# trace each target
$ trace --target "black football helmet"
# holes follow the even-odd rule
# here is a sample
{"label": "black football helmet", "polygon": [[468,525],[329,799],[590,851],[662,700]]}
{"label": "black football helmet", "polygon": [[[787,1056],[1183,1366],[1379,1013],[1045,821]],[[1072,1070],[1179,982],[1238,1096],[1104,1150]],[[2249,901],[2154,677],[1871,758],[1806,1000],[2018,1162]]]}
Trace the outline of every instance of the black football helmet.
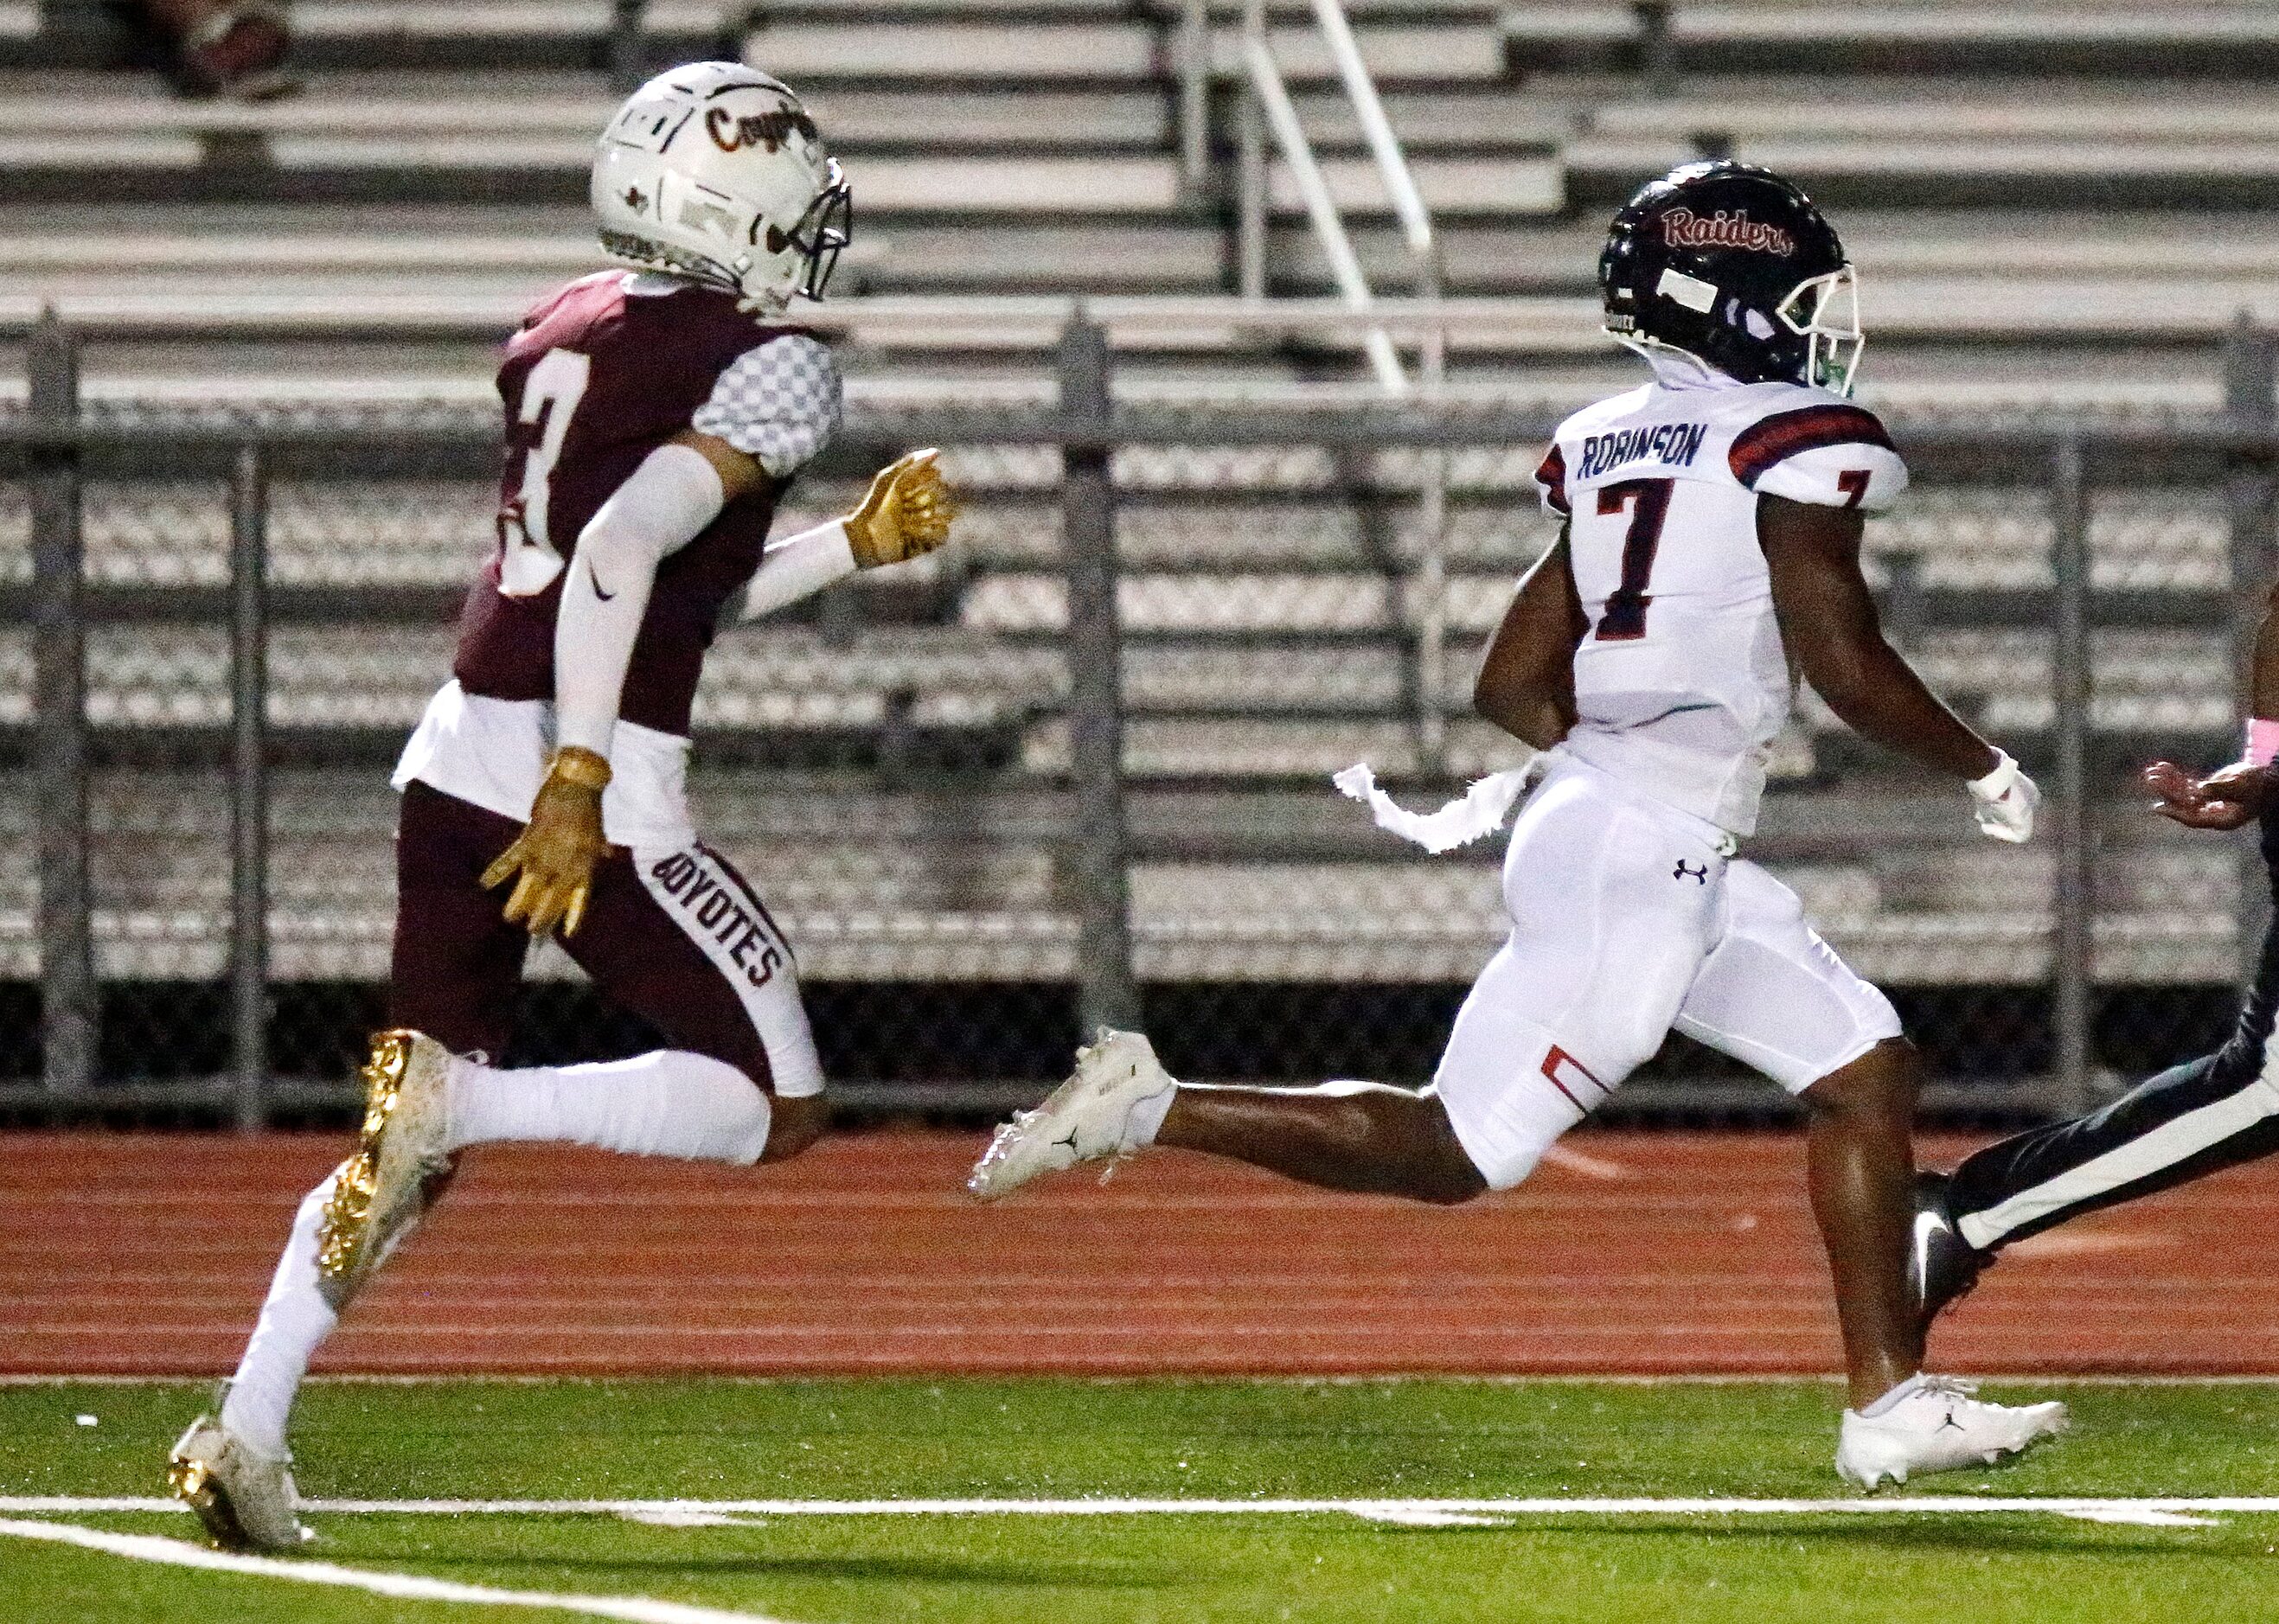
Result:
{"label": "black football helmet", "polygon": [[1634,348],[1667,348],[1683,351],[1745,382],[1783,381],[1815,384],[1849,395],[1864,341],[1858,321],[1856,280],[1838,234],[1800,188],[1762,168],[1725,159],[1686,164],[1643,186],[1615,214],[1600,256],[1599,275],[1608,333]]}

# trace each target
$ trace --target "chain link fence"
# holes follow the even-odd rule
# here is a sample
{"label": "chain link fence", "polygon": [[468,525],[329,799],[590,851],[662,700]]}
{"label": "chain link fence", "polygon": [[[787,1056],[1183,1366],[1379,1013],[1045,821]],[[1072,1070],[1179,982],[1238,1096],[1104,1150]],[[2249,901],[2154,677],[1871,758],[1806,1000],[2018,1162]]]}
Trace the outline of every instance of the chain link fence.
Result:
{"label": "chain link fence", "polygon": [[[1466,984],[1502,934],[1494,842],[1431,860],[1375,831],[1325,778],[1362,759],[1411,803],[1433,802],[1525,752],[1467,713],[1472,670],[1522,570],[1553,540],[1529,480],[1557,411],[1528,406],[1291,408],[1119,402],[1098,333],[1077,326],[1063,343],[1058,404],[865,412],[786,505],[787,532],[849,505],[875,460],[910,443],[938,443],[969,504],[957,548],[720,637],[698,700],[693,798],[707,837],[750,876],[794,942],[826,1069],[856,1110],[986,1115],[1039,1094],[1091,1020],[1144,1018],[1173,1069],[1201,1079],[1425,1078]],[[13,761],[0,802],[0,1120],[259,1124],[334,1117],[382,999],[393,909],[389,763],[449,663],[457,596],[490,546],[495,423],[457,409],[230,413],[81,407],[64,333],[36,338],[31,409],[0,420],[0,739]],[[1895,640],[1961,709],[2027,762],[2052,795],[2044,838],[2021,851],[1978,839],[1960,796],[1865,748],[1808,696],[1781,749],[1757,855],[1792,885],[1838,949],[1892,992],[1938,1079],[1931,1104],[1947,1116],[2015,1116],[2074,1107],[2219,1037],[2266,901],[2252,854],[2142,816],[2127,776],[2155,752],[2212,764],[2232,746],[2243,633],[2274,557],[2270,345],[2243,333],[2227,412],[2160,422],[1914,417],[1892,425],[1919,481],[1897,514],[1869,527],[1869,567]],[[533,954],[513,1059],[604,1058],[648,1043],[550,946]],[[1677,1039],[1609,1109],[1702,1119],[1781,1110],[1778,1091]]]}

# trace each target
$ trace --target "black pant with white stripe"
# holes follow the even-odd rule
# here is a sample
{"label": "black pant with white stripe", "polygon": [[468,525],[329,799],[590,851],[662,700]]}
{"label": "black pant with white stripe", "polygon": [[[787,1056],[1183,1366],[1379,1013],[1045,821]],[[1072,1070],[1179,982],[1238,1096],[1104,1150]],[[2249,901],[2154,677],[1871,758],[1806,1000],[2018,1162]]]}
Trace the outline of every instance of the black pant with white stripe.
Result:
{"label": "black pant with white stripe", "polygon": [[[2279,919],[2263,941],[2258,969],[2234,1032],[2218,1051],[2160,1073],[2095,1113],[2013,1136],[1969,1156],[1953,1174],[1948,1203],[1961,1236],[1974,1246],[1987,1250],[2053,1227],[2079,1214],[2147,1195],[2279,1150],[2279,1055],[2271,1042],[2279,1007]],[[2279,811],[2262,819],[2261,850],[2279,892]]]}

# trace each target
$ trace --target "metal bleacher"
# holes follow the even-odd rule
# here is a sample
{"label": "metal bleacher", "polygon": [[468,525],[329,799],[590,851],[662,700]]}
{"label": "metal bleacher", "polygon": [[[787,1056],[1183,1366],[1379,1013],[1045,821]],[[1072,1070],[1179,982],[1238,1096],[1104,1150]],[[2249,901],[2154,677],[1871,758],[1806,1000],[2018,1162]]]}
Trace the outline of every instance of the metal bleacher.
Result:
{"label": "metal bleacher", "polygon": [[[1441,229],[1450,292],[1494,297],[1493,334],[1461,350],[1460,373],[1508,389],[1553,366],[1555,388],[1585,395],[1610,374],[1592,356],[1588,288],[1599,218],[1641,175],[1695,152],[1729,152],[1794,172],[1838,211],[1867,274],[1884,386],[1911,400],[1985,387],[1980,367],[1998,364],[2102,399],[2214,404],[2212,341],[2244,304],[2269,318],[2279,263],[2279,111],[2259,91],[2279,55],[2271,14],[2243,6],[1673,5],[1656,47],[1631,5],[1497,6],[1477,0],[1364,0],[1355,28]],[[91,388],[221,387],[248,393],[472,387],[483,350],[529,297],[590,258],[580,205],[592,133],[616,94],[602,64],[608,5],[303,0],[295,11],[310,88],[301,99],[260,107],[175,100],[153,77],[0,34],[0,322],[21,324],[44,299],[104,343],[89,365]],[[652,4],[648,46],[656,59],[731,49],[796,82],[815,103],[855,177],[863,229],[844,283],[879,306],[882,372],[957,375],[1035,367],[986,310],[943,318],[936,300],[1070,294],[1205,297],[1229,288],[1229,221],[1221,200],[1182,187],[1175,148],[1174,6],[1088,0],[956,7],[888,0],[838,0],[793,9]],[[1397,288],[1398,250],[1351,121],[1300,8],[1276,10],[1276,42],[1340,197],[1362,212],[1363,259]],[[1285,178],[1278,178],[1273,287],[1316,294],[1327,280]],[[1272,341],[1169,347],[1178,372],[1285,380],[1293,365]],[[2204,56],[2201,74],[2139,93],[2147,39]],[[1233,13],[1214,11],[1214,62],[1230,85]],[[2053,74],[2003,42],[2070,47]],[[2061,337],[2056,355],[2017,342],[2037,330]]]}
{"label": "metal bleacher", "polygon": [[[1729,152],[1795,172],[1834,211],[1864,272],[1870,401],[1899,424],[1961,411],[2152,422],[2224,404],[2224,340],[2241,310],[2279,322],[2279,14],[2244,6],[1766,4],[1653,6],[1358,0],[1354,25],[1445,238],[1454,398],[1564,409],[1630,380],[1631,365],[1597,335],[1590,277],[1604,214],[1641,177],[1691,155]],[[97,33],[59,35],[0,6],[0,326],[22,331],[49,305],[81,336],[92,410],[476,410],[490,391],[488,350],[532,295],[595,263],[580,199],[593,133],[615,96],[607,4],[302,0],[294,9],[307,94],[261,108],[174,100]],[[1135,969],[1149,984],[1446,984],[1467,980],[1499,933],[1493,855],[1409,862],[1320,780],[1367,758],[1422,800],[1522,753],[1462,713],[1479,647],[1549,530],[1532,503],[1527,444],[1452,454],[1445,754],[1417,748],[1412,471],[1399,456],[1193,446],[1118,455]],[[734,50],[805,91],[856,181],[859,239],[835,301],[858,410],[1048,399],[1055,336],[1079,294],[1110,330],[1125,398],[1274,407],[1364,394],[1350,343],[1253,323],[1234,297],[1228,200],[1181,181],[1172,6],[1099,0],[833,0],[793,8],[658,1],[647,9],[648,60]],[[955,555],[852,594],[853,605],[724,637],[700,698],[697,801],[715,839],[750,866],[820,983],[1065,982],[1078,947],[1052,841],[1069,748],[1058,457],[1047,447],[950,446],[971,513]],[[385,974],[392,803],[380,768],[448,663],[448,593],[489,544],[492,494],[478,474],[369,483],[303,471],[276,480],[269,543],[276,589],[381,591],[395,609],[354,624],[281,623],[272,637],[270,718],[288,752],[274,788],[273,971],[283,981],[369,982]],[[1782,752],[1767,852],[1866,973],[1915,986],[2018,987],[2049,977],[2052,860],[1974,844],[1960,807],[1878,767],[1813,702]],[[1869,540],[1892,623],[1934,685],[2038,765],[2052,732],[2049,497],[2038,483],[1956,459]],[[2232,508],[2206,461],[2090,498],[2100,768],[2153,742],[2213,749],[2232,723]],[[98,969],[110,980],[208,980],[221,974],[230,903],[226,791],[209,770],[106,766],[96,781]],[[2117,819],[2099,887],[2098,975],[2137,986],[2224,984],[2237,956],[2232,855]],[[89,715],[101,738],[216,732],[231,715],[226,628],[122,616],[91,637]],[[218,590],[229,578],[226,491],[145,476],[92,481],[85,513],[89,580],[103,588]],[[1403,287],[1400,248],[1301,9],[1276,7],[1278,44],[1379,287]],[[34,974],[35,854],[26,837],[0,842],[0,981]],[[1272,291],[1312,300],[1329,287],[1317,249],[1278,176]],[[0,630],[0,730],[30,717],[30,662],[21,625]],[[0,591],[28,573],[25,507],[0,487]],[[795,493],[801,515],[831,510],[856,471],[835,467]],[[1219,103],[1232,96],[1232,9],[1213,5]],[[2146,50],[2193,70],[2144,93]],[[29,805],[7,795],[0,825],[23,837]]]}

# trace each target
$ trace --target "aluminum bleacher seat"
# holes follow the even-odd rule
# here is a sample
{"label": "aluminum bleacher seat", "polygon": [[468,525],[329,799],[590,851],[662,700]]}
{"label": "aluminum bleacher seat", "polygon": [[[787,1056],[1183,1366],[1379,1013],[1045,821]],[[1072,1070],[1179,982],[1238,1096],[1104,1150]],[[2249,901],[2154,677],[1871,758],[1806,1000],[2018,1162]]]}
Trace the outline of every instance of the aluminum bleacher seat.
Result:
{"label": "aluminum bleacher seat", "polygon": [[[1491,8],[1458,0],[1361,5],[1356,20],[1442,221],[1453,288],[1547,300],[1530,320],[1459,349],[1459,371],[1523,367],[1595,344],[1586,289],[1599,192],[1712,142],[1824,165],[1868,270],[1881,369],[1910,349],[1953,374],[1958,338],[1994,347],[2028,324],[2110,349],[2214,337],[2243,305],[2270,312],[2274,241],[2256,188],[2279,189],[2270,118],[2216,83],[2137,97],[2125,49],[2217,38],[2251,45],[2262,24],[2209,7],[1675,5],[1675,39],[1972,40],[1996,35],[2108,42],[2114,52],[2031,80],[1947,76],[1934,92],[1863,60],[1848,77],[1759,55],[1750,79],[1684,73],[1669,96],[1647,95],[1636,74],[1637,16],[1625,5]],[[174,102],[134,74],[47,64],[0,96],[0,149],[15,159],[0,188],[0,324],[21,325],[47,300],[116,340],[144,377],[164,370],[156,345],[209,332],[288,387],[354,349],[372,372],[416,350],[405,384],[480,371],[485,343],[533,293],[589,261],[574,203],[588,135],[613,93],[585,58],[534,50],[506,76],[481,41],[592,41],[606,5],[338,4],[309,7],[311,94],[265,109]],[[854,165],[866,229],[845,284],[890,293],[1216,293],[1228,272],[1222,225],[1177,188],[1169,92],[1175,7],[1140,13],[1091,0],[1017,10],[839,3],[764,11],[745,48],[808,88]],[[1363,251],[1390,287],[1405,280],[1352,130],[1293,5],[1275,8],[1278,42],[1340,191],[1359,204]],[[2076,359],[2054,389],[2206,401],[2208,364],[2106,367]],[[992,351],[995,366],[1035,365],[981,330],[1018,317],[917,313],[895,335],[904,356]],[[1202,322],[1183,365],[1287,375],[1272,340]],[[2114,176],[2134,172],[2155,193],[2181,181],[2229,188],[2224,217],[2112,208]],[[1323,268],[1278,177],[1275,286],[1287,292],[1324,288]],[[657,4],[649,23],[665,44],[701,42],[740,13],[722,4]],[[113,195],[139,195],[131,234],[53,210],[48,197],[85,198],[95,173]],[[2004,213],[1921,208],[1929,178],[1964,172]],[[1536,61],[1512,42],[1552,36],[1615,54]],[[1235,8],[1213,8],[1217,50],[1230,47]],[[497,135],[502,96],[513,113],[511,139]],[[485,188],[514,206],[467,207]]]}
{"label": "aluminum bleacher seat", "polygon": [[2127,76],[2159,73],[2179,78],[2247,77],[2268,72],[2279,56],[2279,28],[2264,8],[2191,0],[2032,0],[1997,6],[1980,0],[1888,0],[1863,4],[1835,0],[1671,0],[1661,34],[1644,9],[1608,0],[1569,0],[1559,4],[1514,4],[1504,6],[1502,25],[1515,66],[1657,68],[1663,73],[1751,71],[1775,57],[1799,73],[1857,75],[1910,71],[1959,75],[2049,72]]}

